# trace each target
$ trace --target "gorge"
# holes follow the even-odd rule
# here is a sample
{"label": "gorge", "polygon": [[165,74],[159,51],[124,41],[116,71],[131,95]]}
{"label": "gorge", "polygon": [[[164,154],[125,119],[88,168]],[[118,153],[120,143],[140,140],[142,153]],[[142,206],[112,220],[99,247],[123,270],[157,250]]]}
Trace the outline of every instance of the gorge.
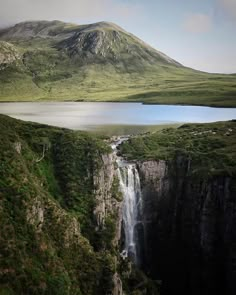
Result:
{"label": "gorge", "polygon": [[[205,124],[186,124],[176,129],[167,129],[122,140],[115,144],[107,137],[96,136],[86,133],[20,121],[1,115],[0,120],[1,127],[0,137],[1,159],[0,174],[1,188],[0,210],[1,214],[0,257],[0,289],[7,294],[59,294],[98,295],[111,294],[116,295],[127,294],[169,295],[178,293],[187,294],[214,294],[219,291],[223,294],[235,295],[236,255],[235,245],[236,203],[235,171],[236,163],[236,130],[235,121]],[[44,147],[46,156],[39,162],[35,161],[41,158]],[[116,152],[110,148],[111,143]]]}

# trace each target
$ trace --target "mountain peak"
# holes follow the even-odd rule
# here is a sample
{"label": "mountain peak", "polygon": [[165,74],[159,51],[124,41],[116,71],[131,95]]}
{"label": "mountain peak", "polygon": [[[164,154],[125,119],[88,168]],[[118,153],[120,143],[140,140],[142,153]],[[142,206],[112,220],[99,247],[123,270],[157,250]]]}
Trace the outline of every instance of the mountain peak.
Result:
{"label": "mountain peak", "polygon": [[94,29],[99,29],[103,30],[102,29],[106,30],[106,29],[110,30],[123,31],[123,32],[126,31],[119,26],[114,23],[110,22],[102,21],[100,22],[94,23],[86,25],[87,28]]}
{"label": "mountain peak", "polygon": [[37,21],[26,21],[18,23],[11,27],[0,30],[0,37],[5,40],[10,40],[14,39],[23,40],[37,37],[44,38],[56,38],[63,34],[63,38],[71,36],[72,34],[82,30],[87,32],[96,30],[105,31],[113,30],[116,31],[121,31],[126,32],[122,28],[115,24],[110,22],[103,21],[95,23],[83,25],[79,25],[74,23],[66,23],[58,20],[48,21],[42,20]]}
{"label": "mountain peak", "polygon": [[50,40],[51,46],[59,51],[67,54],[70,58],[74,58],[81,64],[92,64],[97,63],[117,65],[118,64],[125,68],[138,68],[139,70],[146,66],[163,65],[182,66],[172,59],[148,45],[135,36],[127,32],[117,25],[111,22],[103,21],[90,24],[80,25],[53,20],[55,21],[28,21],[19,23],[14,26],[4,30],[0,31],[0,38],[5,41],[15,41],[19,42],[36,39],[46,40]]}

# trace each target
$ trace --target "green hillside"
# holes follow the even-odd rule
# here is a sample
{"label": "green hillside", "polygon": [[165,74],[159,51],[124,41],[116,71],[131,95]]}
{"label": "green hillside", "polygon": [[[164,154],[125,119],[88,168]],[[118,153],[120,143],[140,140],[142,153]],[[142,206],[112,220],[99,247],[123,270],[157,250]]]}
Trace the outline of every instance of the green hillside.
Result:
{"label": "green hillside", "polygon": [[211,105],[218,106],[236,106],[236,75],[210,74],[201,72],[185,67],[162,53],[152,48],[136,37],[114,24],[104,22],[88,25],[77,25],[55,21],[51,22],[40,21],[38,22],[27,22],[18,24],[13,27],[0,31],[0,101],[20,101],[53,100],[61,101],[70,100],[103,101],[139,101],[147,103]]}
{"label": "green hillside", "polygon": [[[101,141],[84,133],[75,133],[71,131],[35,124],[21,122],[1,115],[0,120],[0,164],[0,213],[1,234],[0,239],[0,294],[79,294],[105,294],[112,286],[113,258],[107,251],[101,251],[95,252],[89,240],[85,238],[86,232],[85,226],[92,220],[90,212],[94,196],[91,181],[87,176],[89,166],[93,165],[95,174],[95,164],[100,161],[100,153],[106,152],[107,148]],[[43,145],[47,146],[44,158],[42,156]],[[77,162],[77,166],[68,163],[75,158]],[[90,157],[85,158],[84,153],[90,153]],[[73,195],[74,203],[70,201]],[[72,187],[76,190],[74,194]]]}

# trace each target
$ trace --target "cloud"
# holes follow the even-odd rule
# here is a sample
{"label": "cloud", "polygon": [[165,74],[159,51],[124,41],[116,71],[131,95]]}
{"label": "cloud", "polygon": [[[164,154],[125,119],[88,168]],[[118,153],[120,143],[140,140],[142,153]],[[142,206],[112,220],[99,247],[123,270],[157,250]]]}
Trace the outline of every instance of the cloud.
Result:
{"label": "cloud", "polygon": [[189,14],[186,18],[184,24],[184,29],[189,32],[196,33],[203,33],[208,32],[211,30],[212,26],[212,21],[210,16],[205,14],[201,14],[199,13],[197,14]]}
{"label": "cloud", "polygon": [[55,19],[67,21],[74,21],[82,19],[98,19],[103,20],[124,19],[132,16],[138,11],[138,7],[133,4],[123,3],[119,3],[114,0],[39,0],[0,0],[0,25],[8,25],[27,20],[55,20]]}
{"label": "cloud", "polygon": [[235,20],[236,20],[236,0],[218,0],[218,5],[219,9],[223,9],[226,14]]}

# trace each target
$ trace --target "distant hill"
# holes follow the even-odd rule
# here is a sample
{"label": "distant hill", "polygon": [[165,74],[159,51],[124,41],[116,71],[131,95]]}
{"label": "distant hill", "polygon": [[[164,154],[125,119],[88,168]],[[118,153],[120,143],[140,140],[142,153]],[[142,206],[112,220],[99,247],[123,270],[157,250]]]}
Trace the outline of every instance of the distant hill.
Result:
{"label": "distant hill", "polygon": [[12,27],[0,30],[0,101],[47,100],[90,100],[113,101],[140,101],[148,103],[168,103],[235,106],[236,86],[236,80],[235,75],[211,74],[201,72],[185,67],[163,53],[151,47],[135,36],[127,32],[115,24],[107,22],[102,22],[86,25],[79,25],[57,21],[36,21],[19,23]]}

